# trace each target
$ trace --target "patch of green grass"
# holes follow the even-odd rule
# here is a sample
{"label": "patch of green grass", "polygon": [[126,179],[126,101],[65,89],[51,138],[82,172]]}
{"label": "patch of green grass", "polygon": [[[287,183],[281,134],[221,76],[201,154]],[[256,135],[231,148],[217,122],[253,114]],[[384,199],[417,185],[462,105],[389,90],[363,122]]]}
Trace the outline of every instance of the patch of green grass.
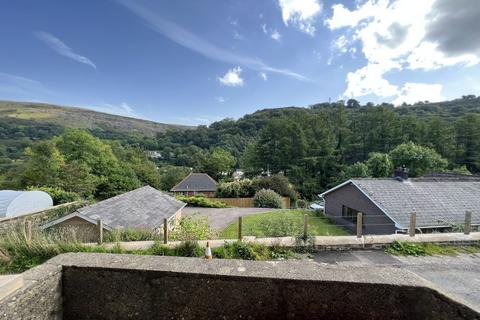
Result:
{"label": "patch of green grass", "polygon": [[[317,216],[312,211],[297,209],[285,210],[269,212],[261,214],[256,214],[244,217],[242,220],[242,232],[244,236],[268,237],[289,236],[297,236],[303,232],[303,224],[304,214],[308,214],[308,233],[313,236],[330,235],[348,235],[348,232],[336,226],[326,218]],[[234,239],[238,237],[238,222],[234,222],[220,232],[220,239]]]}
{"label": "patch of green grass", "polygon": [[419,243],[405,242],[395,241],[385,249],[385,252],[395,255],[414,256],[427,256],[440,255],[455,256],[462,253],[469,254],[480,253],[480,245],[463,246],[440,245],[432,243]]}

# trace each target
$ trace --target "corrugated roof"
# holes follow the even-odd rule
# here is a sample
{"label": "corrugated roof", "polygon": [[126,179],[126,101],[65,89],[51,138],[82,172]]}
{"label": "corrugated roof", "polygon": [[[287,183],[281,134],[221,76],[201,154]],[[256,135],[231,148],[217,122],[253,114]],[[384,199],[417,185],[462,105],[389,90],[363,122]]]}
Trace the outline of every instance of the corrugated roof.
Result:
{"label": "corrugated roof", "polygon": [[[185,206],[185,203],[178,200],[149,186],[146,186],[117,196],[116,196],[89,206],[78,209],[77,212],[84,216],[94,220],[101,219],[104,224],[112,228],[142,228],[153,229],[162,225],[164,217],[168,219],[173,216],[176,212]],[[51,225],[56,224],[53,221]]]}
{"label": "corrugated roof", "polygon": [[472,210],[472,224],[480,224],[480,181],[473,179],[462,181],[458,179],[412,179],[401,181],[394,179],[353,179],[349,180],[367,195],[387,214],[400,226],[407,228],[410,222],[410,213],[415,212],[417,227],[435,227],[456,225],[464,223],[466,210]]}
{"label": "corrugated roof", "polygon": [[203,173],[191,173],[184,179],[170,190],[173,192],[180,192],[193,191],[202,192],[200,191],[207,192],[215,192],[217,189],[217,182],[207,174]]}

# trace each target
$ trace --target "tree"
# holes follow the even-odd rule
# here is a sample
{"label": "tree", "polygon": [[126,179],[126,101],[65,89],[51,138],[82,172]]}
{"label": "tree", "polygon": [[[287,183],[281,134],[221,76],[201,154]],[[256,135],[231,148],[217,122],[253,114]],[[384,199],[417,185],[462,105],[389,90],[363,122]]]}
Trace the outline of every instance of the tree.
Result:
{"label": "tree", "polygon": [[448,162],[437,153],[434,149],[417,145],[412,142],[407,142],[399,145],[389,153],[390,156],[395,167],[406,166],[409,170],[411,176],[419,176],[430,172],[439,171],[443,171],[447,166]]}
{"label": "tree", "polygon": [[366,164],[370,173],[374,178],[387,177],[391,176],[393,171],[393,165],[391,160],[388,154],[376,152],[370,153]]}
{"label": "tree", "polygon": [[345,174],[347,179],[354,178],[362,178],[367,177],[370,175],[369,168],[365,163],[360,162],[356,162],[356,163],[346,167]]}
{"label": "tree", "polygon": [[174,166],[168,165],[159,169],[160,173],[161,190],[169,191],[172,188],[187,176],[191,171],[189,168],[185,167]]}
{"label": "tree", "polygon": [[54,187],[59,183],[60,175],[64,162],[64,158],[57,148],[54,142],[50,141],[42,141],[26,149],[25,155],[30,159],[24,165],[20,180],[22,185],[26,187],[29,186],[47,186]]}
{"label": "tree", "polygon": [[259,140],[256,146],[256,153],[259,164],[264,170],[268,169],[274,172],[286,171],[296,164],[305,156],[307,148],[305,136],[300,126],[294,121],[287,119],[276,119],[269,122],[265,128],[261,130]]}
{"label": "tree", "polygon": [[236,162],[236,160],[231,153],[223,149],[219,148],[215,148],[205,156],[201,163],[200,167],[203,172],[208,174],[215,179],[219,179],[225,174],[230,174]]}

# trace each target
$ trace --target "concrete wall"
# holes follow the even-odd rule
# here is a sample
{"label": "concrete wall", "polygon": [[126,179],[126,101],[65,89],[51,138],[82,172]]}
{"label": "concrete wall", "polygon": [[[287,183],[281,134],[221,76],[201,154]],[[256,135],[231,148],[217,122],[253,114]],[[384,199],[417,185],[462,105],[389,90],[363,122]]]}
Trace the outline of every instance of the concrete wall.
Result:
{"label": "concrete wall", "polygon": [[359,211],[363,213],[364,226],[363,230],[364,234],[391,234],[395,232],[395,223],[389,218],[360,191],[355,186],[348,184],[324,196],[325,200],[325,214],[333,218],[333,219],[336,224],[341,225],[353,232],[356,230],[356,225],[350,221],[342,218],[342,207],[343,205]]}
{"label": "concrete wall", "polygon": [[[0,301],[0,319],[55,319],[62,316],[67,319],[311,319],[479,319],[480,313],[474,307],[440,292],[431,284],[407,271],[394,268],[370,267],[366,268],[328,267],[304,261],[260,262],[236,260],[208,260],[195,258],[164,257],[79,253],[59,255],[35,270],[36,280],[29,288],[22,289],[6,300]],[[60,302],[60,293],[63,298],[63,310]]]}
{"label": "concrete wall", "polygon": [[24,286],[15,293],[0,301],[0,319],[5,320],[25,320],[62,319],[63,312],[62,307],[62,266],[57,264],[49,264],[47,263],[22,273]]}

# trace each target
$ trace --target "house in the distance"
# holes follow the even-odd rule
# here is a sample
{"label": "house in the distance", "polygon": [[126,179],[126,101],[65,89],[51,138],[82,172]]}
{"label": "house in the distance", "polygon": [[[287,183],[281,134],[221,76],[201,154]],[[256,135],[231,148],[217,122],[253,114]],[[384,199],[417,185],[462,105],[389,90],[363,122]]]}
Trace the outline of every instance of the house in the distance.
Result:
{"label": "house in the distance", "polygon": [[471,176],[438,175],[411,179],[405,176],[401,177],[380,179],[351,179],[321,194],[325,202],[325,215],[331,217],[335,223],[353,231],[356,225],[358,212],[363,213],[363,234],[390,234],[398,232],[406,232],[409,228],[411,212],[416,214],[416,227],[419,232],[427,232],[435,230],[447,229],[464,224],[466,211],[472,211],[472,226],[480,225],[480,178]]}
{"label": "house in the distance", "polygon": [[201,194],[207,197],[214,197],[217,189],[217,182],[206,173],[191,173],[185,178],[172,188],[170,191],[178,195],[191,196]]}
{"label": "house in the distance", "polygon": [[149,186],[146,186],[141,188],[113,197],[86,207],[81,208],[74,212],[45,224],[42,228],[46,229],[54,227],[59,228],[69,228],[74,230],[80,240],[87,241],[96,241],[98,232],[96,224],[98,220],[102,220],[105,231],[112,231],[116,229],[145,229],[156,231],[163,226],[164,219],[167,219],[170,226],[174,225],[181,219],[182,209],[186,204],[172,197]]}

